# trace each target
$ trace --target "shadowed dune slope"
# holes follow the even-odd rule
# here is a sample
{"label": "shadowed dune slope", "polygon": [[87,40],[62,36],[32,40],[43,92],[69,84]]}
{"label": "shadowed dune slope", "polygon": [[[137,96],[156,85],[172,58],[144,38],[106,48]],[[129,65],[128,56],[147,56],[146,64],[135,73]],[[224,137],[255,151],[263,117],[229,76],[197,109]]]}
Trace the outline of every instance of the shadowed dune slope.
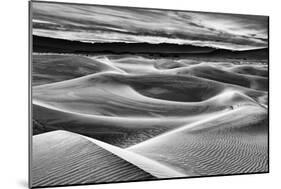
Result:
{"label": "shadowed dune slope", "polygon": [[33,152],[32,156],[33,160],[32,165],[32,187],[47,186],[68,185],[79,184],[109,182],[126,181],[155,179],[155,177],[132,164],[122,159],[94,143],[81,136],[69,132],[61,131],[56,131],[38,135],[33,137]]}
{"label": "shadowed dune slope", "polygon": [[169,132],[163,134],[151,139],[127,148],[127,149],[162,163],[175,169],[189,174],[200,175],[234,174],[241,173],[268,172],[268,154],[267,147],[268,127],[267,110],[263,108],[255,106],[243,106],[217,116],[198,121]]}
{"label": "shadowed dune slope", "polygon": [[268,68],[266,67],[260,67],[248,65],[241,65],[239,66],[238,66],[231,68],[231,71],[242,74],[251,75],[255,75],[264,77],[268,77]]}
{"label": "shadowed dune slope", "polygon": [[198,64],[200,65],[196,65],[188,67],[171,70],[167,73],[172,73],[180,75],[193,75],[199,77],[208,79],[221,82],[222,83],[227,83],[231,84],[238,85],[249,88],[264,91],[268,91],[268,78],[255,75],[243,75],[231,71],[227,71],[223,69],[216,68],[216,67],[212,65],[212,66],[205,64]]}
{"label": "shadowed dune slope", "polygon": [[[173,118],[175,119],[159,118],[145,118],[131,117],[133,118],[126,117],[94,116],[92,115],[88,116],[83,114],[71,113],[50,108],[38,105],[33,105],[33,130],[34,134],[42,133],[55,130],[64,130],[73,132],[77,133],[106,142],[113,145],[123,147],[127,147],[138,143],[148,139],[172,129],[176,128],[186,123],[196,120],[201,119],[198,117],[187,119]],[[38,124],[38,120],[41,122]]]}
{"label": "shadowed dune slope", "polygon": [[62,81],[79,77],[84,76],[89,74],[98,73],[104,71],[111,71],[115,69],[107,65],[86,57],[84,56],[73,55],[47,54],[33,54],[32,61],[33,59],[33,65],[32,69],[33,75],[33,86]]}

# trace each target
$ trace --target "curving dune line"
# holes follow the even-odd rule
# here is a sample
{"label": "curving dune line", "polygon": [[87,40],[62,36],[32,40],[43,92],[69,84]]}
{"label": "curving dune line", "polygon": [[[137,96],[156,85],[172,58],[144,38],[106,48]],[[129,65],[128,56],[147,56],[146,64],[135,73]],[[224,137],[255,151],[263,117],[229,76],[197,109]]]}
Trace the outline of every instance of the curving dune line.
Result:
{"label": "curving dune line", "polygon": [[[152,84],[156,80],[164,79],[164,76],[158,76],[152,80],[145,81],[145,77],[135,78],[132,76],[127,76],[111,73],[99,73],[78,78],[66,81],[43,85],[33,88],[33,92],[35,101],[54,106],[59,108],[81,113],[86,114],[114,116],[132,116],[136,115],[149,116],[159,115],[168,116],[194,115],[200,113],[204,113],[218,111],[222,110],[236,103],[241,103],[236,102],[231,99],[225,99],[223,104],[218,104],[219,100],[215,100],[219,95],[225,91],[234,91],[238,96],[244,93],[243,89],[226,88],[215,83],[209,86],[210,83],[194,78],[180,78],[186,80],[186,83],[183,82],[182,86],[177,86],[173,80],[172,83],[166,82]],[[141,89],[143,93],[149,93],[148,95],[155,95],[155,98],[150,96],[146,96],[132,86],[126,82],[137,81],[142,78],[142,83],[146,82],[150,82],[147,89]],[[177,98],[177,94],[181,98],[189,98],[191,102],[180,102],[158,98],[157,97],[161,96],[165,98]],[[250,91],[253,95],[262,96],[264,93],[256,91]],[[202,95],[202,101],[193,101]],[[240,98],[241,101],[249,100]],[[208,91],[214,91],[209,94]],[[173,88],[169,87],[173,84]],[[205,88],[207,90],[200,91]],[[141,83],[138,84],[141,88]],[[205,94],[208,93],[208,98]],[[157,84],[158,87],[153,86]]]}
{"label": "curving dune line", "polygon": [[247,75],[252,75],[257,76],[268,77],[268,70],[267,66],[265,67],[261,67],[260,65],[260,67],[248,65],[238,65],[240,66],[235,66],[229,69],[232,71],[236,73]]}
{"label": "curving dune line", "polygon": [[80,135],[61,130],[38,135],[33,138],[33,163],[32,168],[33,172],[32,183],[33,187],[72,184],[94,183],[103,182],[125,181],[132,180],[160,178],[183,177],[187,175],[172,169],[155,161],[134,153],[105,143],[97,140]]}
{"label": "curving dune line", "polygon": [[[184,59],[175,60],[162,58],[154,59],[145,58],[140,56],[115,58],[110,56],[100,56],[88,57],[79,55],[63,54],[50,54],[46,53],[40,54],[35,53],[33,56],[33,84],[38,85],[72,79],[90,74],[111,71],[124,74],[154,74],[152,73],[161,74],[172,74],[176,72],[194,75],[204,78],[210,78],[216,80],[221,80],[231,82],[233,82],[227,78],[234,78],[234,84],[238,84],[244,86],[249,86],[249,81],[244,77],[253,77],[250,80],[257,79],[262,80],[268,77],[268,71],[266,67],[255,65],[236,65],[233,63],[224,63],[208,62],[208,63],[196,60]],[[252,86],[255,88],[259,88],[259,86]],[[211,72],[215,73],[215,75],[209,73]],[[226,75],[226,79],[222,77]],[[236,79],[235,76],[239,76]]]}
{"label": "curving dune line", "polygon": [[42,131],[42,127],[37,128],[37,124],[33,125],[35,131],[47,132],[48,131],[61,129],[77,133],[94,138],[98,139],[111,144],[122,147],[127,147],[156,136],[169,130],[177,128],[185,124],[199,120],[206,116],[210,116],[216,113],[202,114],[196,116],[182,117],[117,117],[93,115],[90,115],[72,112],[47,105],[35,102],[33,106],[33,118],[36,120],[40,120],[41,125],[45,125],[44,126]]}
{"label": "curving dune line", "polygon": [[177,171],[169,167],[165,166],[154,160],[152,160],[140,155],[124,149],[119,148],[97,140],[87,137],[83,137],[94,143],[114,154],[123,159],[133,164],[150,174],[158,178],[163,178],[180,177],[189,176],[185,174]]}
{"label": "curving dune line", "polygon": [[224,83],[227,83],[245,87],[263,91],[268,91],[268,78],[262,76],[252,75],[246,75],[234,72],[228,68],[229,69],[221,69],[211,64],[211,65],[207,63],[203,63],[199,64],[186,67],[183,67],[165,71],[165,73],[183,75],[193,75],[199,77],[208,79]]}
{"label": "curving dune line", "polygon": [[[59,107],[55,105],[46,103],[42,101],[34,100],[33,115],[35,120],[40,120],[45,126],[46,131],[52,130],[61,129],[81,134],[104,141],[105,142],[122,147],[127,147],[146,140],[158,135],[177,128],[187,124],[195,123],[199,120],[203,120],[209,117],[215,116],[226,110],[232,109],[239,106],[243,106],[247,105],[256,106],[257,103],[249,97],[241,93],[230,90],[208,100],[208,103],[213,104],[220,105],[225,108],[219,111],[197,114],[199,115],[177,114],[177,109],[174,110],[175,116],[167,114],[163,114],[158,113],[158,115],[153,114],[149,116],[145,116],[139,113],[142,117],[138,116],[125,116],[119,113],[117,116],[108,116],[91,114]],[[189,108],[195,108],[187,103],[186,106]],[[197,106],[205,107],[199,103]],[[207,101],[204,105],[207,106]]]}
{"label": "curving dune line", "polygon": [[33,62],[32,72],[33,86],[35,86],[63,81],[80,77],[85,76],[91,74],[105,72],[110,71],[114,71],[124,73],[124,72],[116,67],[84,56],[64,54],[38,54],[34,53],[32,58]]}
{"label": "curving dune line", "polygon": [[[85,135],[121,147],[127,147],[146,140],[168,131],[199,120],[214,116],[222,111],[231,109],[238,106],[250,105],[255,106],[259,103],[255,99],[245,94],[243,90],[240,91],[234,88],[224,88],[216,83],[212,86],[205,85],[206,80],[202,80],[196,85],[191,82],[199,80],[195,78],[187,79],[186,85],[182,86],[187,88],[183,95],[187,94],[193,90],[188,90],[190,83],[195,87],[199,85],[208,87],[208,90],[213,90],[212,87],[217,87],[221,92],[205,100],[198,102],[181,102],[159,99],[146,96],[141,94],[124,81],[131,76],[113,73],[99,73],[61,82],[33,87],[34,101],[34,119],[39,120],[47,126],[47,130],[52,130],[61,129]],[[265,95],[261,92],[256,92],[260,95]],[[176,89],[170,92],[177,93]],[[137,79],[132,76],[131,80]],[[165,77],[161,76],[157,80]],[[180,86],[177,90],[181,91]]]}
{"label": "curving dune line", "polygon": [[117,67],[105,56],[104,57],[100,58],[102,57],[96,58],[92,58],[92,59],[104,64],[111,68],[119,73],[127,74],[128,73],[123,70]]}
{"label": "curving dune line", "polygon": [[[250,75],[238,75],[235,73],[225,69],[212,68],[213,67],[206,63],[202,63],[171,70],[164,70],[154,69],[153,62],[164,61],[171,61],[169,60],[150,60],[152,63],[148,63],[142,59],[135,58],[137,62],[141,62],[144,61],[145,63],[136,63],[132,60],[119,63],[118,60],[113,62],[107,58],[107,56],[89,58],[80,56],[60,55],[39,55],[39,63],[35,63],[35,68],[43,66],[37,66],[43,64],[44,69],[39,69],[39,71],[33,70],[35,75],[38,74],[50,75],[50,77],[56,79],[67,78],[71,75],[75,77],[75,75],[89,73],[80,79],[81,78],[70,79],[69,82],[83,82],[80,80],[90,80],[97,83],[104,82],[128,85],[138,92],[146,96],[158,99],[185,102],[200,102],[220,93],[220,92],[226,88],[232,88],[236,90],[241,91],[254,98],[257,98],[263,95],[261,92],[247,89],[246,87],[250,86],[254,89],[259,89],[264,90],[268,87],[266,78]],[[196,69],[195,77],[187,76],[195,73],[175,75],[178,72],[184,72],[191,69]],[[127,73],[123,68],[127,66],[130,68],[136,66],[134,74]],[[72,68],[68,68],[69,61],[76,61],[79,63],[71,64]],[[60,85],[61,82],[57,82],[52,84]],[[85,69],[90,69],[90,71],[84,73]],[[55,58],[44,58],[45,56],[49,57],[50,56]],[[89,74],[92,68],[93,74]],[[211,75],[210,71],[216,73]],[[213,69],[206,69],[206,67],[209,67]],[[69,84],[67,79],[65,82]],[[239,84],[237,85],[229,85],[232,84]],[[139,68],[143,66],[145,68]],[[41,85],[46,87],[46,85]]]}
{"label": "curving dune line", "polygon": [[64,131],[55,131],[39,135],[33,137],[32,170],[32,186],[35,187],[80,184],[90,183],[111,182],[121,181],[144,180],[155,179],[155,177],[132,164],[124,160],[92,142],[79,135]]}
{"label": "curving dune line", "polygon": [[245,106],[221,114],[215,117],[200,121],[160,135],[151,139],[127,148],[129,150],[154,160],[183,172],[187,171],[196,175],[206,175],[229,174],[263,172],[268,172],[267,133],[268,122],[267,115],[267,110],[261,107]]}
{"label": "curving dune line", "polygon": [[147,60],[143,58],[139,57],[131,58],[124,58],[116,60],[110,60],[105,56],[103,57],[92,57],[92,59],[93,59],[111,66],[116,68],[121,71],[120,72],[120,73],[129,74],[141,74],[156,73],[160,71],[161,70],[156,69],[153,64],[154,60]]}
{"label": "curving dune line", "polygon": [[153,143],[158,140],[161,140],[168,136],[184,131],[188,130],[186,129],[191,129],[197,126],[213,121],[222,117],[230,115],[238,111],[241,111],[241,109],[245,109],[247,107],[238,107],[237,109],[233,110],[228,110],[220,112],[213,116],[206,116],[204,120],[204,118],[198,121],[196,121],[192,123],[188,124],[177,129],[175,129],[169,132],[166,132],[163,134],[151,139],[135,145],[131,147],[127,148],[130,149],[138,148],[138,146],[149,145],[149,143]]}

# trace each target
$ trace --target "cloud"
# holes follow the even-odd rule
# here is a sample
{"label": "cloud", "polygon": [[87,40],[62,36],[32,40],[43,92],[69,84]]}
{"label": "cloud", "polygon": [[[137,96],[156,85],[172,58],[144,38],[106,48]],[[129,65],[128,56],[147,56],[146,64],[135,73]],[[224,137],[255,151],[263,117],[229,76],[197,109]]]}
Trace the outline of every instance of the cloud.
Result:
{"label": "cloud", "polygon": [[166,43],[189,44],[200,46],[209,46],[217,48],[221,48],[237,50],[242,50],[267,47],[267,30],[268,26],[267,17],[257,16],[226,14],[206,13],[179,11],[133,8],[100,6],[95,6],[64,4],[33,2],[33,30],[35,35],[74,40],[93,42],[126,42],[134,43],[138,42],[157,43]]}

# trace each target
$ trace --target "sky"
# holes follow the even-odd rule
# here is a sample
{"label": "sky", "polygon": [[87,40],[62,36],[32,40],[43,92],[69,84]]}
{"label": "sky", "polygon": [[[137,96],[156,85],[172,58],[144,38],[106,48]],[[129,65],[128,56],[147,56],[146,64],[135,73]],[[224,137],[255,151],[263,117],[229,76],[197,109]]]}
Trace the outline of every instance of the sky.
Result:
{"label": "sky", "polygon": [[33,35],[94,43],[109,43],[114,42],[137,43],[150,43],[157,44],[162,43],[183,44],[234,50],[246,50],[264,48],[268,46],[268,17],[261,16],[209,13],[168,10],[163,10],[136,8],[105,6],[92,5],[94,6],[66,4],[39,2],[32,2],[32,9]]}

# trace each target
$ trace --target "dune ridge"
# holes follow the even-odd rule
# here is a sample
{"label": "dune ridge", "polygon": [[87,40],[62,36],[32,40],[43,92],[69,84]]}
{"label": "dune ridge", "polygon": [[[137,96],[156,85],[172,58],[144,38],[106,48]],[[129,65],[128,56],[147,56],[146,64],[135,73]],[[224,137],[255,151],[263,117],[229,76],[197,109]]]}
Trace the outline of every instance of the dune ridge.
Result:
{"label": "dune ridge", "polygon": [[54,131],[47,133],[33,136],[32,186],[35,187],[64,185],[69,184],[80,184],[91,183],[108,182],[125,181],[143,179],[154,179],[155,177],[122,159],[101,147],[76,134],[64,131]]}
{"label": "dune ridge", "polygon": [[140,168],[150,174],[158,178],[163,178],[180,177],[189,176],[187,175],[182,173],[172,169],[172,168],[163,165],[156,161],[147,158],[138,154],[132,152],[125,149],[122,149],[94,139],[93,138],[85,137],[84,135],[85,138],[94,143],[116,155],[125,160]]}

